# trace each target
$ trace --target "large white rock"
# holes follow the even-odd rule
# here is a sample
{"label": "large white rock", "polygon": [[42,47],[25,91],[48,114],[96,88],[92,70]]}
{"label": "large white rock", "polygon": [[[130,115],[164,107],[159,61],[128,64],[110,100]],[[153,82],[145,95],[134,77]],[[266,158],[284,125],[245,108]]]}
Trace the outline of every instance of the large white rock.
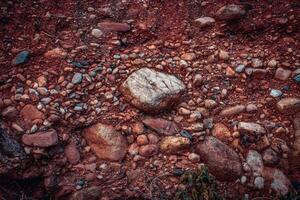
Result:
{"label": "large white rock", "polygon": [[136,107],[144,111],[149,112],[157,112],[169,107],[173,105],[177,102],[185,90],[185,84],[180,80],[174,76],[169,74],[163,73],[147,68],[142,68],[132,73],[125,81],[120,87],[120,90],[124,96],[126,100]]}

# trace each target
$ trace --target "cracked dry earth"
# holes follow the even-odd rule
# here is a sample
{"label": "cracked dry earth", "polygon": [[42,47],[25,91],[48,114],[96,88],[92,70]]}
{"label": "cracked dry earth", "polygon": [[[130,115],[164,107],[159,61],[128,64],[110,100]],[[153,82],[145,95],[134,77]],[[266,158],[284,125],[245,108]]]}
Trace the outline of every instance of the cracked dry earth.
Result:
{"label": "cracked dry earth", "polygon": [[10,1],[0,1],[0,48],[0,193],[0,199],[70,199],[74,200],[143,199],[174,199],[177,191],[186,187],[180,181],[179,177],[185,170],[194,170],[207,166],[211,174],[215,176],[218,182],[220,193],[224,199],[269,199],[292,193],[298,195],[300,186],[300,54],[299,50],[300,2],[296,0],[274,1],[214,1],[104,0],[98,1],[62,0]]}

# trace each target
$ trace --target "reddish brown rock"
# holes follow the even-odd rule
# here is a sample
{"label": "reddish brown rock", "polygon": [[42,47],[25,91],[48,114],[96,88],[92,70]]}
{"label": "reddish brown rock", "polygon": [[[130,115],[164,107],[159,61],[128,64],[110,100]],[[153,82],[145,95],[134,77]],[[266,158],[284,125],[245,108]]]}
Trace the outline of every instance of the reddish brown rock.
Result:
{"label": "reddish brown rock", "polygon": [[139,153],[140,155],[145,157],[149,157],[156,154],[158,152],[158,148],[157,145],[151,144],[147,144],[149,145],[141,146],[139,149]]}
{"label": "reddish brown rock", "polygon": [[98,23],[98,27],[103,31],[109,32],[111,31],[122,32],[126,32],[130,30],[130,26],[126,23],[109,22],[100,22],[102,23]]}
{"label": "reddish brown rock", "polygon": [[245,107],[244,105],[236,105],[234,106],[228,107],[222,110],[220,113],[221,116],[229,116],[238,114],[244,112],[246,108]]}
{"label": "reddish brown rock", "polygon": [[44,58],[45,57],[49,59],[64,58],[68,55],[67,54],[63,49],[59,48],[54,48],[56,49],[53,49],[49,51],[48,51],[44,54]]}
{"label": "reddish brown rock", "polygon": [[226,181],[231,181],[237,179],[241,175],[242,171],[242,169],[240,159],[237,153],[227,145],[222,142],[216,138],[209,136],[203,141],[197,144],[196,151],[200,156],[201,158],[208,167],[212,174],[216,176],[219,180]]}
{"label": "reddish brown rock", "polygon": [[33,124],[38,123],[42,123],[45,118],[44,114],[40,111],[34,106],[30,104],[26,104],[28,105],[24,106],[20,113],[20,114],[24,121],[27,126],[31,127]]}
{"label": "reddish brown rock", "polygon": [[281,113],[288,114],[288,115],[295,114],[300,111],[300,98],[286,97],[288,98],[284,98],[277,102],[277,110],[281,112]]}
{"label": "reddish brown rock", "polygon": [[179,132],[179,129],[175,122],[170,121],[160,118],[146,118],[148,119],[144,119],[143,122],[145,125],[147,127],[152,130],[160,134],[167,135],[174,135]]}
{"label": "reddish brown rock", "polygon": [[75,144],[72,143],[66,146],[64,151],[65,155],[70,163],[73,164],[77,164],[80,160],[80,154]]}
{"label": "reddish brown rock", "polygon": [[115,130],[111,125],[107,125],[99,123],[98,123],[84,130],[84,137],[87,141],[87,142],[98,158],[102,159],[116,161],[122,160],[125,156],[127,151],[127,142],[123,135]]}
{"label": "reddish brown rock", "polygon": [[70,200],[97,200],[101,198],[101,188],[97,186],[90,186],[92,187],[85,188],[81,190],[74,192],[71,197]]}
{"label": "reddish brown rock", "polygon": [[168,136],[164,138],[163,138],[160,143],[160,150],[165,153],[170,154],[174,154],[179,152],[180,151],[185,149],[190,146],[191,142],[188,138],[184,137],[172,136]]}
{"label": "reddish brown rock", "polygon": [[46,132],[38,132],[34,134],[26,134],[22,136],[22,142],[27,145],[31,146],[40,147],[49,147],[58,144],[58,139],[57,132],[53,129]]}
{"label": "reddish brown rock", "polygon": [[212,135],[217,138],[223,141],[227,141],[228,139],[231,135],[230,131],[229,130],[224,124],[220,123],[216,123],[214,126],[214,127],[212,131]]}
{"label": "reddish brown rock", "polygon": [[14,118],[18,115],[18,112],[16,108],[12,106],[9,106],[5,108],[2,112],[2,116],[5,118],[13,119]]}

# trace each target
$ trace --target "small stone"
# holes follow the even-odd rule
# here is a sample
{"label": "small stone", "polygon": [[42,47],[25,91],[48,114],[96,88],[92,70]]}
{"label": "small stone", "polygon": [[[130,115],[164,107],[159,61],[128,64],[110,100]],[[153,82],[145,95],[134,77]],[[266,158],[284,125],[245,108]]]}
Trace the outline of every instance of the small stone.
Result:
{"label": "small stone", "polygon": [[193,81],[193,85],[197,87],[202,85],[203,81],[203,79],[202,75],[198,74],[197,73],[194,77]]}
{"label": "small stone", "polygon": [[256,112],[258,109],[256,105],[254,104],[248,104],[246,107],[246,111],[250,113]]}
{"label": "small stone", "polygon": [[179,129],[175,122],[170,121],[160,118],[148,118],[143,120],[144,125],[149,128],[160,134],[165,135],[174,135],[179,132]]}
{"label": "small stone", "polygon": [[81,73],[75,73],[72,79],[72,83],[74,84],[78,84],[82,82],[83,76]]}
{"label": "small stone", "polygon": [[278,63],[275,59],[273,59],[269,61],[268,64],[269,67],[276,67]]}
{"label": "small stone", "polygon": [[206,99],[205,101],[204,99],[204,104],[206,108],[211,109],[216,107],[217,106],[217,102],[211,99]]}
{"label": "small stone", "polygon": [[253,150],[249,150],[248,154],[247,155],[246,161],[247,163],[250,167],[254,174],[255,173],[259,175],[261,175],[263,170],[263,161],[261,156],[257,151]]}
{"label": "small stone", "polygon": [[210,17],[200,17],[202,18],[198,18],[194,21],[199,25],[200,28],[204,28],[205,27],[210,26],[215,23],[215,19]]}
{"label": "small stone", "polygon": [[216,17],[217,15],[218,19],[225,20],[225,21],[236,20],[242,18],[246,15],[246,11],[243,7],[242,5],[231,4],[221,7],[216,13]]}
{"label": "small stone", "polygon": [[72,144],[67,145],[65,148],[64,152],[68,160],[71,164],[77,164],[80,160],[80,155],[78,150],[75,144],[71,143]]}
{"label": "small stone", "polygon": [[20,51],[22,52],[18,53],[12,62],[12,65],[18,65],[23,64],[29,61],[30,55],[31,54],[27,51]]}
{"label": "small stone", "polygon": [[278,169],[265,167],[264,171],[263,172],[263,176],[267,181],[271,183],[271,189],[275,191],[277,194],[278,195],[287,195],[290,189],[291,185],[291,184],[289,180],[285,175],[283,172]]}
{"label": "small stone", "polygon": [[239,122],[238,125],[238,129],[240,132],[253,134],[262,135],[266,133],[266,130],[260,125],[256,123],[248,122]]}
{"label": "small stone", "polygon": [[247,180],[247,177],[246,176],[242,176],[240,182],[241,180],[241,184],[245,184]]}
{"label": "small stone", "polygon": [[220,112],[220,116],[230,116],[234,115],[239,114],[245,111],[245,106],[243,105],[236,105],[234,106],[228,107],[224,109]]}
{"label": "small stone", "polygon": [[59,48],[54,48],[56,49],[53,49],[45,53],[44,56],[45,57],[49,59],[60,58],[64,58],[68,55],[67,54],[63,49]]}
{"label": "small stone", "polygon": [[213,119],[211,118],[206,118],[208,119],[204,119],[203,122],[204,128],[208,129],[212,129],[214,125],[213,123]]}
{"label": "small stone", "polygon": [[138,145],[145,145],[149,143],[148,139],[146,135],[140,135],[136,138],[138,139],[136,140]]}
{"label": "small stone", "polygon": [[236,72],[239,73],[243,72],[245,68],[245,65],[241,64],[239,64],[235,69]]}
{"label": "small stone", "polygon": [[49,147],[58,144],[58,139],[57,132],[54,130],[48,130],[50,131],[42,132],[38,132],[34,134],[26,134],[22,136],[22,142],[27,145],[31,146],[40,147]]}
{"label": "small stone", "polygon": [[47,80],[45,76],[41,76],[37,78],[37,82],[39,86],[39,87],[43,87],[46,86],[47,82]]}
{"label": "small stone", "polygon": [[282,96],[283,94],[281,90],[273,89],[271,89],[270,96],[275,97],[275,98],[278,97]]}
{"label": "small stone", "polygon": [[121,32],[126,32],[130,30],[132,28],[126,23],[110,22],[100,22],[102,23],[98,23],[98,27],[103,31],[108,32],[112,31]]}
{"label": "small stone", "polygon": [[12,106],[9,106],[5,108],[2,112],[2,116],[5,118],[14,119],[18,114],[18,112],[16,108]]}
{"label": "small stone", "polygon": [[149,145],[142,146],[138,149],[140,150],[138,150],[140,155],[145,157],[149,157],[154,155],[157,154],[158,150],[158,149],[157,145],[151,144],[147,144]]}
{"label": "small stone", "polygon": [[144,133],[144,126],[141,122],[137,122],[133,124],[132,128],[132,132],[135,134],[139,135],[143,133]]}
{"label": "small stone", "polygon": [[94,37],[99,38],[103,35],[103,32],[99,29],[92,29],[91,33]]}
{"label": "small stone", "polygon": [[264,178],[262,177],[256,177],[254,181],[255,188],[259,189],[259,190],[264,188]]}
{"label": "small stone", "polygon": [[263,62],[259,59],[257,58],[253,58],[252,60],[252,64],[251,62],[253,68],[259,68],[263,66]]}
{"label": "small stone", "polygon": [[188,138],[175,136],[167,136],[162,139],[160,143],[160,150],[165,153],[171,154],[173,153],[177,153],[177,152],[182,150],[188,147],[191,143],[191,142]]}
{"label": "small stone", "polygon": [[221,50],[219,50],[219,58],[222,60],[228,60],[229,59],[229,55],[227,51]]}
{"label": "small stone", "polygon": [[220,123],[216,123],[214,126],[213,130],[212,131],[212,135],[217,138],[221,140],[222,141],[227,141],[228,139],[231,135],[231,134],[229,130],[224,124]]}
{"label": "small stone", "polygon": [[195,59],[196,58],[196,54],[194,53],[185,53],[181,55],[181,59],[185,60],[186,61],[191,61]]}
{"label": "small stone", "polygon": [[235,75],[235,71],[230,67],[227,67],[226,70],[226,76],[229,77],[233,77]]}
{"label": "small stone", "polygon": [[159,140],[159,139],[156,135],[149,133],[151,134],[148,134],[149,143],[152,144],[157,144]]}
{"label": "small stone", "polygon": [[277,109],[282,113],[291,115],[296,113],[300,111],[300,100],[299,98],[287,97],[288,98],[284,98],[277,102]]}
{"label": "small stone", "polygon": [[280,67],[278,68],[277,69],[275,73],[275,77],[276,79],[284,81],[287,80],[292,73],[292,71],[290,70],[284,69]]}
{"label": "small stone", "polygon": [[189,160],[195,163],[199,162],[200,160],[200,156],[198,154],[194,153],[190,153],[188,157]]}
{"label": "small stone", "polygon": [[273,166],[279,163],[279,159],[280,160],[278,155],[277,154],[273,149],[269,148],[267,149],[263,152],[263,153],[262,157],[265,164],[269,166]]}
{"label": "small stone", "polygon": [[298,83],[300,83],[300,74],[296,75],[293,79]]}

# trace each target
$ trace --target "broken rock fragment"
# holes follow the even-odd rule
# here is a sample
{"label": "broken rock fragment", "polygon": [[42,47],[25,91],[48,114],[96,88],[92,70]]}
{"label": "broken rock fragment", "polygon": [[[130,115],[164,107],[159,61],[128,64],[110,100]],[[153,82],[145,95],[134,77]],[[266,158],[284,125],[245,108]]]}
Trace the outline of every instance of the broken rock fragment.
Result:
{"label": "broken rock fragment", "polygon": [[171,154],[173,153],[177,153],[177,152],[186,148],[190,145],[191,141],[187,138],[183,137],[172,136],[168,136],[164,138],[163,138],[160,144],[160,150],[165,153]]}
{"label": "broken rock fragment", "polygon": [[216,15],[218,18],[219,19],[227,21],[234,20],[242,18],[246,15],[246,11],[243,7],[242,5],[231,4],[221,7],[216,13]]}
{"label": "broken rock fragment", "polygon": [[174,76],[147,68],[142,68],[132,73],[125,81],[120,87],[120,90],[124,96],[126,100],[139,109],[148,112],[159,112],[164,109],[169,108],[176,103],[184,92],[186,87],[183,82]]}
{"label": "broken rock fragment", "polygon": [[53,146],[57,144],[58,144],[58,138],[57,133],[54,129],[44,132],[38,132],[34,134],[26,134],[22,136],[22,142],[27,145],[31,146],[40,147],[44,147],[42,148]]}
{"label": "broken rock fragment", "polygon": [[123,135],[115,130],[112,126],[99,123],[98,123],[84,130],[84,137],[89,145],[96,155],[98,157],[101,159],[114,161],[118,161],[123,159],[126,154],[127,150],[127,142]]}
{"label": "broken rock fragment", "polygon": [[294,114],[300,111],[300,99],[298,98],[289,97],[287,98],[282,99],[278,102],[277,103],[277,108],[281,113],[288,114]]}
{"label": "broken rock fragment", "polygon": [[107,32],[111,31],[122,32],[126,32],[130,30],[130,26],[126,23],[110,22],[100,22],[102,23],[98,23],[98,27],[103,31]]}
{"label": "broken rock fragment", "polygon": [[174,135],[179,132],[179,129],[175,122],[170,121],[160,118],[147,118],[143,120],[144,125],[150,129],[151,129],[160,134],[165,135]]}
{"label": "broken rock fragment", "polygon": [[34,124],[38,122],[41,123],[45,118],[44,114],[40,111],[34,106],[30,104],[26,104],[28,105],[24,106],[20,113],[26,125],[30,127]]}

